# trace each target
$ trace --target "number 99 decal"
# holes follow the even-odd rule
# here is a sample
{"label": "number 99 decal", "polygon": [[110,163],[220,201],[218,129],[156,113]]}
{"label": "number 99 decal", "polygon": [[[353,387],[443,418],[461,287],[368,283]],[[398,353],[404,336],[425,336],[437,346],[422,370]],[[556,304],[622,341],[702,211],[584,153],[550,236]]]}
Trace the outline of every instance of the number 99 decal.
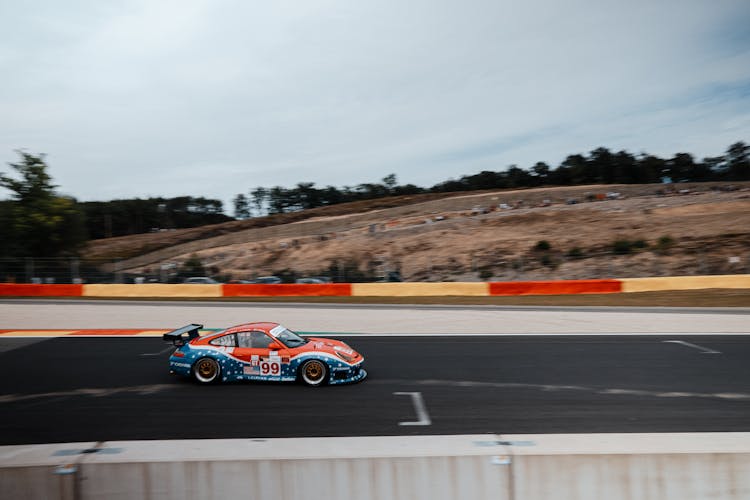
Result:
{"label": "number 99 decal", "polygon": [[280,369],[281,367],[279,361],[261,361],[260,366],[260,370],[262,375],[272,376],[276,376],[280,375]]}

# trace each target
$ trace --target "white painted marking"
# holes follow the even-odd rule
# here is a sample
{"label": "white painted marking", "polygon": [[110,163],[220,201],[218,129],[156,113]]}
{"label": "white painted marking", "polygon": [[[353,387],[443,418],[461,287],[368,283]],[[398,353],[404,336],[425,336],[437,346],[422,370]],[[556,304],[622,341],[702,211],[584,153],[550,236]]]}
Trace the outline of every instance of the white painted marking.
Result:
{"label": "white painted marking", "polygon": [[148,395],[157,393],[174,387],[178,384],[155,384],[151,385],[147,385],[113,388],[85,388],[62,391],[32,394],[14,394],[0,395],[0,404],[5,403],[13,403],[23,401],[28,401],[52,398],[63,398],[77,396],[102,397],[126,393],[134,393],[140,395]]}
{"label": "white painted marking", "polygon": [[666,340],[662,343],[671,343],[678,344],[693,348],[699,350],[703,354],[721,354],[721,352],[684,341],[678,340]]}
{"label": "white painted marking", "polygon": [[399,422],[399,425],[404,426],[427,426],[431,425],[431,420],[428,414],[422,397],[421,392],[395,392],[392,394],[399,396],[411,396],[414,405],[418,420],[417,421]]}
{"label": "white painted marking", "polygon": [[566,385],[535,384],[512,382],[457,381],[453,380],[438,380],[374,379],[367,384],[412,384],[422,386],[427,386],[463,388],[469,387],[476,388],[499,389],[531,389],[545,392],[576,391],[585,392],[593,394],[625,396],[638,396],[664,398],[697,398],[750,401],[750,393],[730,393],[726,392],[710,393],[675,392],[664,392],[634,389],[612,388],[599,388],[583,386]]}
{"label": "white painted marking", "polygon": [[139,356],[157,356],[175,348],[175,347],[171,345],[157,352],[151,353],[144,353]]}

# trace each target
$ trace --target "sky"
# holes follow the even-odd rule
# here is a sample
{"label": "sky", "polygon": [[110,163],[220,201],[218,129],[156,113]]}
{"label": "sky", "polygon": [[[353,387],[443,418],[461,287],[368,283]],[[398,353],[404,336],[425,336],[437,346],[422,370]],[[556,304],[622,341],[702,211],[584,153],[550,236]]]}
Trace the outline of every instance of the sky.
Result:
{"label": "sky", "polygon": [[135,197],[192,195],[223,199],[228,213],[230,199],[255,187],[313,182],[317,185],[352,186],[396,174],[399,182],[425,186],[485,170],[500,171],[514,164],[526,169],[541,160],[555,167],[569,154],[588,152],[600,146],[667,156],[686,151],[700,157],[720,155],[735,141],[750,142],[750,3],[746,0],[531,0],[525,1],[361,0],[239,1],[209,0],[92,2],[87,0],[0,2],[0,171],[8,172],[18,149],[45,154],[59,191],[85,201]]}

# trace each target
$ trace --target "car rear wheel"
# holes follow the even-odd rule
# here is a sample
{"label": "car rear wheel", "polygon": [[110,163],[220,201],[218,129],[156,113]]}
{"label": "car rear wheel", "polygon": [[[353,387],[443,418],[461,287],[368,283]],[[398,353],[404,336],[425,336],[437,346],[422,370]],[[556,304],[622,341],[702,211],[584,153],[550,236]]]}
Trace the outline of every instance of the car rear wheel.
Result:
{"label": "car rear wheel", "polygon": [[309,360],[304,362],[300,368],[300,378],[306,385],[316,387],[324,384],[327,379],[328,369],[325,363],[319,360]]}
{"label": "car rear wheel", "polygon": [[196,380],[201,383],[207,384],[215,382],[220,378],[221,369],[217,361],[212,358],[204,357],[197,360],[193,367],[193,374]]}

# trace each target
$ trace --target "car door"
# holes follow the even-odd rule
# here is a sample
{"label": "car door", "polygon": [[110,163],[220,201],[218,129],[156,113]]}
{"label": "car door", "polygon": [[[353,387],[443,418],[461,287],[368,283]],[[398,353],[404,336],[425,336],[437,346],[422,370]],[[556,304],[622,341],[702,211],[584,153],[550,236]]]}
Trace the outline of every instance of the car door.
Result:
{"label": "car door", "polygon": [[271,349],[271,345],[280,345],[276,340],[265,332],[258,330],[253,330],[237,333],[238,346],[235,350],[234,356],[244,362],[243,369],[243,373],[246,377],[256,379],[280,380],[282,375],[282,356],[286,356],[282,349]]}

